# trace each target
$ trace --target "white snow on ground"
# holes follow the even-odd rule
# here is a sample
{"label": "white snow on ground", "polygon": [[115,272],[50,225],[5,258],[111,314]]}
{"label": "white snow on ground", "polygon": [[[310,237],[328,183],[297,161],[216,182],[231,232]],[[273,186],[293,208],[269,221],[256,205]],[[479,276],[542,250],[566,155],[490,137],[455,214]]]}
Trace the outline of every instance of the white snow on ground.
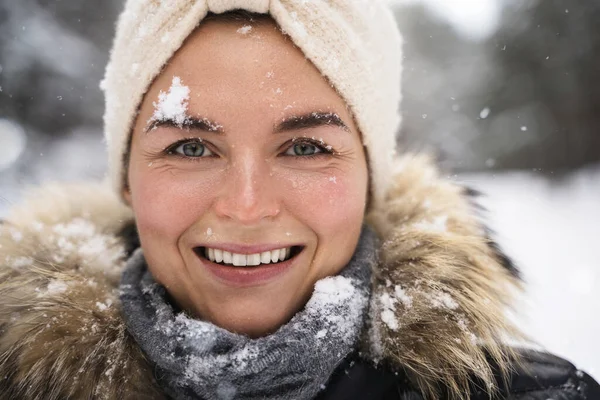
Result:
{"label": "white snow on ground", "polygon": [[522,315],[519,319],[524,330],[548,350],[568,359],[596,378],[600,379],[600,281],[600,166],[585,169],[566,177],[549,180],[533,173],[519,172],[494,175],[488,174],[462,175],[458,179],[486,193],[480,202],[489,209],[488,217],[491,227],[496,230],[498,240],[508,254],[518,263],[528,284],[528,292],[520,307]]}

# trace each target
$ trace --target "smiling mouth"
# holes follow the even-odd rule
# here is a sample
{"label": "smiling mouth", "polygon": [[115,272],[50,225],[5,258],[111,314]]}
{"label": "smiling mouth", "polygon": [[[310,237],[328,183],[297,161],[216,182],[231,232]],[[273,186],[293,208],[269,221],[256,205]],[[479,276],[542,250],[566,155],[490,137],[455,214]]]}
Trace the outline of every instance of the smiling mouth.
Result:
{"label": "smiling mouth", "polygon": [[303,246],[293,246],[253,254],[244,254],[234,253],[218,249],[205,247],[198,247],[193,250],[199,257],[219,265],[234,267],[257,267],[267,265],[275,265],[291,259],[295,257],[303,250]]}

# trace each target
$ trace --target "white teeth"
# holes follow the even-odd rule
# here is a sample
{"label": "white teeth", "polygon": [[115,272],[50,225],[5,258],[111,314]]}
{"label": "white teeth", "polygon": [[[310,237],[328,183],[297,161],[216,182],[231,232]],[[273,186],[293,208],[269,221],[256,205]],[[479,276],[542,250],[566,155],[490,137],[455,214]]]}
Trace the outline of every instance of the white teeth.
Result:
{"label": "white teeth", "polygon": [[214,249],[215,260],[218,264],[219,263],[223,261],[223,251],[218,249]]}
{"label": "white teeth", "polygon": [[269,264],[271,261],[271,253],[272,252],[269,251],[261,253],[261,263],[265,264]]}
{"label": "white teeth", "polygon": [[291,252],[291,247],[268,251],[249,255],[232,253],[227,251],[211,248],[205,248],[205,257],[213,262],[236,266],[257,266],[263,264],[277,263],[289,259]]}
{"label": "white teeth", "polygon": [[246,266],[247,264],[247,257],[246,255],[238,254],[234,254],[236,253],[232,254],[232,262],[234,266]]}
{"label": "white teeth", "polygon": [[271,260],[273,263],[277,263],[279,260],[279,250],[273,250],[275,251],[271,251]]}
{"label": "white teeth", "polygon": [[250,266],[255,266],[260,265],[261,261],[261,256],[262,255],[258,254],[247,255],[247,265]]}

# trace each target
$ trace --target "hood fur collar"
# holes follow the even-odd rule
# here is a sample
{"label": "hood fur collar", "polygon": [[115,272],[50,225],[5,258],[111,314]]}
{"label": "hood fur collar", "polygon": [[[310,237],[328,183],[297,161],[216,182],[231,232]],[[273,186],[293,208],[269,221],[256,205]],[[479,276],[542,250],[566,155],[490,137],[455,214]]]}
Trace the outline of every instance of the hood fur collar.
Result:
{"label": "hood fur collar", "polygon": [[[126,252],[122,231],[132,223],[131,212],[103,185],[86,184],[73,186],[57,185],[39,189],[11,213],[0,229],[0,390],[1,398],[45,399],[86,398],[112,399],[163,398],[152,377],[152,371],[138,347],[127,332],[120,314],[118,286]],[[392,187],[383,206],[371,212],[368,219],[382,239],[379,264],[374,271],[369,329],[365,331],[363,353],[373,360],[407,372],[414,385],[430,398],[436,398],[443,390],[453,398],[463,398],[471,379],[476,376],[493,389],[494,384],[489,358],[503,370],[513,354],[503,343],[508,337],[522,337],[506,318],[505,310],[520,287],[518,273],[488,237],[487,232],[478,219],[471,192],[460,186],[440,178],[437,171],[425,158],[406,156],[399,160]]]}

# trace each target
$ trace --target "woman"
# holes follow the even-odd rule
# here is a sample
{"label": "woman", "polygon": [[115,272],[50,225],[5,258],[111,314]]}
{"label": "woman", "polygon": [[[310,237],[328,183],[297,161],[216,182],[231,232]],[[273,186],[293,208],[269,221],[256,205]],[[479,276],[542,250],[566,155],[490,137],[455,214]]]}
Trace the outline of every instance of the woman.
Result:
{"label": "woman", "polygon": [[400,39],[391,15],[375,1],[176,1],[130,0],[121,16],[105,82],[107,105],[105,118],[113,191],[99,185],[46,188],[12,211],[1,230],[0,307],[0,397],[8,399],[420,399],[547,398],[590,399],[600,395],[597,383],[565,361],[541,353],[518,351],[504,341],[521,337],[502,312],[511,302],[511,291],[520,287],[517,271],[488,238],[477,218],[469,191],[441,179],[425,159],[410,156],[394,159],[392,151],[399,120]]}

